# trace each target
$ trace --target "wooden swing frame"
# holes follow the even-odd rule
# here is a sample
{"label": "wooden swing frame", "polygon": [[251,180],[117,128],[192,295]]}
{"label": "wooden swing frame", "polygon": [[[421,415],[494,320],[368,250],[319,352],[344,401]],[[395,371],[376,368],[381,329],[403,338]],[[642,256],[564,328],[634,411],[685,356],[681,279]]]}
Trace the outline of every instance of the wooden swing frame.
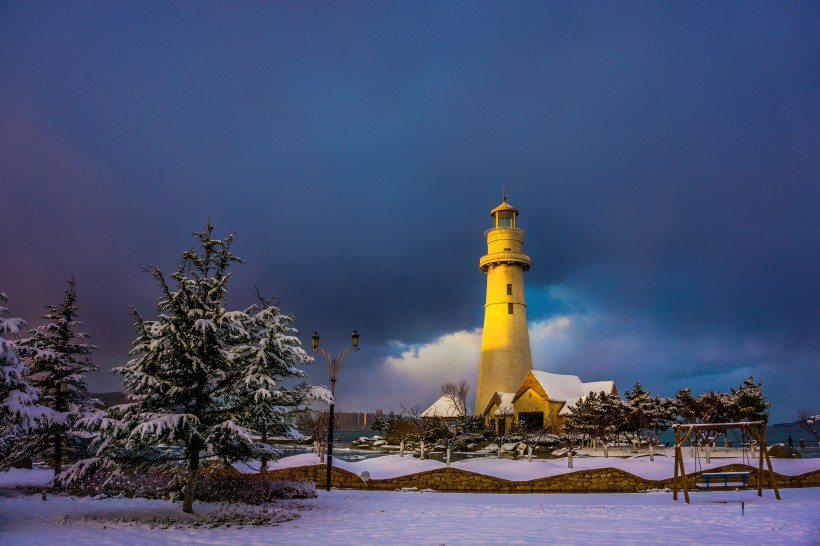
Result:
{"label": "wooden swing frame", "polygon": [[763,465],[764,457],[768,468],[769,484],[774,491],[777,501],[781,499],[765,440],[765,422],[761,421],[752,422],[720,423],[704,423],[676,424],[672,425],[675,436],[675,462],[673,482],[673,500],[677,501],[679,480],[680,480],[686,503],[690,503],[687,478],[684,466],[682,448],[684,443],[698,430],[720,430],[739,429],[747,431],[758,442],[759,448],[757,475],[757,495],[762,497],[763,477]]}

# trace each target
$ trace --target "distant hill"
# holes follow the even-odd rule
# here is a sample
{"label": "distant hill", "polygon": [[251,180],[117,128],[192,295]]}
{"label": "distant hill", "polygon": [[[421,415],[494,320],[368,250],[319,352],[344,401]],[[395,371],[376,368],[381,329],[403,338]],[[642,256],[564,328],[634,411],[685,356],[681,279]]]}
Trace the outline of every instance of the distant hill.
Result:
{"label": "distant hill", "polygon": [[86,397],[100,400],[106,407],[127,403],[129,400],[123,393],[119,391],[114,392],[100,393],[88,393]]}
{"label": "distant hill", "polygon": [[777,428],[792,427],[796,427],[798,422],[799,421],[795,421],[795,422],[786,423],[772,424],[768,425],[767,428]]}

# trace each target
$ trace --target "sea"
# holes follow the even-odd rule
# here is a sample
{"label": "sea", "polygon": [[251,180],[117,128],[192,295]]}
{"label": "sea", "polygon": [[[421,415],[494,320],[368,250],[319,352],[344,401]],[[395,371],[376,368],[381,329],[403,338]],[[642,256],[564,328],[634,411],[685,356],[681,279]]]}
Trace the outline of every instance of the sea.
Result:
{"label": "sea", "polygon": [[[768,447],[777,444],[789,445],[789,438],[792,438],[792,446],[800,453],[802,458],[820,458],[820,443],[814,437],[793,424],[778,424],[766,427],[766,443]],[[729,440],[733,443],[739,443],[743,441],[741,431],[739,430],[728,430]],[[674,443],[674,434],[671,429],[662,434],[660,438],[660,444],[668,443],[670,445]],[[722,441],[718,441],[718,445],[722,445]]]}

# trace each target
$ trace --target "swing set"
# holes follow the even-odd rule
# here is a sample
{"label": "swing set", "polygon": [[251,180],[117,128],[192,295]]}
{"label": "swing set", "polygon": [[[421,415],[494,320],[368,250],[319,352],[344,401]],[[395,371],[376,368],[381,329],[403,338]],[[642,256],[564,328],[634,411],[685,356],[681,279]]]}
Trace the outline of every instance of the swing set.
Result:
{"label": "swing set", "polygon": [[723,423],[708,423],[676,424],[672,426],[675,437],[675,461],[673,483],[673,500],[677,500],[678,494],[679,480],[682,487],[686,504],[690,503],[688,485],[683,459],[682,447],[686,441],[692,439],[695,444],[695,475],[699,472],[707,481],[707,489],[712,478],[722,478],[727,487],[729,478],[738,477],[742,479],[744,489],[749,472],[729,472],[703,473],[699,455],[700,433],[706,433],[706,441],[711,444],[718,437],[709,438],[708,431],[726,431],[730,429],[740,429],[743,435],[743,462],[751,467],[751,462],[746,451],[746,439],[750,437],[758,442],[759,449],[757,481],[758,496],[762,496],[763,478],[763,462],[765,458],[768,470],[769,484],[774,491],[777,500],[781,499],[765,441],[765,424],[762,420],[751,422]]}

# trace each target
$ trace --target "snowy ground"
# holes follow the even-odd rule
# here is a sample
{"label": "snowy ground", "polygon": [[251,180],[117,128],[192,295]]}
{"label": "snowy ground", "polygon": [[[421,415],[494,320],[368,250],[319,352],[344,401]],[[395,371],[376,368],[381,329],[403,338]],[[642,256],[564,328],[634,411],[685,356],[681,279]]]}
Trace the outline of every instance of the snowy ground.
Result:
{"label": "snowy ground", "polygon": [[[782,489],[782,501],[776,501],[771,490],[765,490],[761,499],[754,490],[693,493],[691,505],[673,501],[669,491],[637,494],[468,494],[417,492],[320,491],[317,499],[279,502],[275,505],[279,524],[238,528],[202,528],[221,514],[226,507],[196,503],[197,516],[182,515],[180,505],[158,500],[73,498],[50,495],[47,500],[15,490],[16,485],[36,486],[47,482],[51,473],[42,470],[16,471],[0,474],[0,544],[26,545],[65,544],[72,545],[185,544],[346,544],[493,545],[551,543],[562,544],[719,544],[723,545],[786,544],[820,544],[820,488]],[[515,467],[536,467],[536,463],[502,460],[495,465],[483,461],[485,473],[517,478],[526,471]],[[413,459],[397,461],[398,457],[385,457],[370,465],[368,471],[388,475],[403,471]],[[184,522],[166,528],[169,519]],[[250,513],[259,509],[240,507]]]}

